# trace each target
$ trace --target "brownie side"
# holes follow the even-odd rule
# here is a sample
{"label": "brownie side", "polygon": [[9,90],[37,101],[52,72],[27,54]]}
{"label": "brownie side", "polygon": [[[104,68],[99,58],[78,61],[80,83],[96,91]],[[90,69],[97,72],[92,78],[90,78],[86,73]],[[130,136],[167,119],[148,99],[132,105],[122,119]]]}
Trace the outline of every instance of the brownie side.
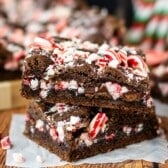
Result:
{"label": "brownie side", "polygon": [[55,103],[55,104],[40,102],[31,102],[28,107],[27,109],[27,113],[35,119],[39,119],[40,118],[51,124],[55,122],[62,121],[63,121],[70,118],[72,116],[79,116],[79,117],[88,119],[90,116],[91,108],[86,107],[82,106],[76,106],[63,103]]}
{"label": "brownie side", "polygon": [[[104,153],[112,150],[117,148],[124,147],[129,144],[139,142],[146,139],[150,139],[157,136],[158,122],[154,112],[150,112],[143,110],[138,109],[136,110],[127,110],[123,111],[119,110],[92,108],[88,108],[89,113],[84,113],[85,115],[81,113],[76,116],[82,118],[77,124],[73,126],[73,129],[68,129],[72,127],[67,127],[68,117],[66,120],[62,120],[65,124],[63,128],[63,133],[59,131],[60,127],[58,123],[58,118],[53,118],[52,121],[47,118],[43,111],[42,112],[43,107],[36,104],[35,105],[31,104],[31,106],[28,110],[28,115],[26,121],[25,135],[50,151],[56,154],[64,160],[73,161],[95,155],[99,153]],[[87,120],[89,122],[84,126],[80,128],[79,125],[83,125],[82,123]],[[71,111],[72,116],[75,116],[74,111]],[[53,128],[59,132],[53,132]],[[61,138],[64,133],[63,139]],[[40,107],[41,111],[38,111]]]}
{"label": "brownie side", "polygon": [[[45,134],[40,132],[35,132],[35,134],[31,134],[30,132],[25,131],[24,134],[29,138],[45,148],[58,156],[63,160],[70,161],[70,162],[74,161],[99,154],[101,153],[105,153],[111,151],[115,149],[124,147],[128,145],[143,141],[144,140],[151,139],[157,136],[156,130],[150,127],[146,129],[146,130],[136,134],[130,135],[129,136],[121,132],[117,134],[116,133],[114,138],[113,133],[105,138],[108,138],[100,140],[96,143],[94,143],[90,146],[89,146],[82,144],[76,148],[70,148],[74,146],[74,143],[70,144],[69,142],[69,146],[66,144],[55,143]],[[27,125],[26,129],[28,130],[30,129]]]}
{"label": "brownie side", "polygon": [[70,153],[68,149],[64,150],[62,150],[60,146],[62,146],[61,145],[49,143],[50,142],[49,139],[43,137],[43,138],[39,135],[32,136],[31,134],[25,133],[23,134],[27,137],[38,144],[39,145],[43,147],[49,151],[55,154],[61,158],[61,160],[65,160],[71,162],[76,161],[80,159],[82,159],[93,156],[98,154],[103,153],[109,152],[115,149],[126,147],[128,145],[140,142],[144,140],[152,139],[153,138],[157,136],[157,135],[154,130],[148,130],[148,132],[144,132],[140,135],[129,137],[123,137],[122,139],[116,140],[112,142],[100,142],[96,144],[89,148],[87,147],[82,147],[71,152]]}
{"label": "brownie side", "polygon": [[81,94],[77,96],[76,93],[77,92],[72,90],[68,91],[58,91],[57,93],[54,89],[47,91],[49,90],[42,90],[39,94],[40,89],[39,89],[32,91],[29,86],[23,85],[22,86],[22,96],[26,97],[28,99],[35,99],[43,102],[54,103],[63,103],[75,105],[86,106],[92,106],[108,108],[116,109],[120,109],[135,108],[138,106],[138,108],[144,108],[149,107],[149,109],[152,105],[152,102],[150,96],[145,97],[145,94],[144,97],[139,101],[133,101],[135,97],[136,99],[137,97],[137,95],[139,100],[140,99],[138,95],[139,94],[134,93],[130,94],[124,94],[122,98],[118,98],[117,100],[112,99],[112,97],[109,98],[109,94],[108,96],[104,95],[104,93],[101,94],[101,93],[97,96],[93,97],[91,93],[89,93],[85,96],[86,95]]}

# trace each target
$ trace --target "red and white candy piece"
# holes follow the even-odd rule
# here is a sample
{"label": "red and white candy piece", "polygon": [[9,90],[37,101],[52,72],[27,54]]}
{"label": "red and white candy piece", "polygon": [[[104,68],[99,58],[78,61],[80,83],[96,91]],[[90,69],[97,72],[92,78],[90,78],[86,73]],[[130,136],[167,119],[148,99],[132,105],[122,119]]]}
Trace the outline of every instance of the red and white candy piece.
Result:
{"label": "red and white candy piece", "polygon": [[97,65],[102,68],[105,68],[107,64],[109,61],[108,60],[104,58],[101,58],[97,60],[96,65]]}
{"label": "red and white candy piece", "polygon": [[129,56],[127,60],[128,66],[132,68],[137,69],[143,70],[144,68],[143,64],[141,60],[138,56],[132,55],[130,56]]}
{"label": "red and white candy piece", "polygon": [[9,136],[7,136],[2,139],[1,140],[1,145],[2,149],[6,150],[11,148],[12,146]]}
{"label": "red and white candy piece", "polygon": [[127,134],[128,137],[131,133],[133,129],[131,128],[133,127],[125,126],[123,128],[123,132]]}
{"label": "red and white candy piece", "polygon": [[92,139],[94,139],[101,130],[102,132],[105,128],[105,125],[108,119],[108,118],[105,113],[100,112],[96,114],[96,115],[91,122],[89,126],[89,137]]}
{"label": "red and white candy piece", "polygon": [[142,72],[149,72],[149,70],[147,66],[142,58],[136,55],[132,55],[130,56],[129,56],[127,60],[128,66],[134,69],[137,69],[141,71]]}
{"label": "red and white candy piece", "polygon": [[61,82],[57,82],[55,86],[55,90],[63,90],[67,89],[69,84],[67,83],[69,82],[59,81]]}
{"label": "red and white candy piece", "polygon": [[107,82],[106,81],[105,85],[108,92],[112,97],[115,101],[116,100],[124,93],[128,91],[126,89],[124,92],[124,87],[120,87],[122,86],[117,83]]}
{"label": "red and white candy piece", "polygon": [[49,133],[53,140],[57,140],[58,136],[58,133],[55,127],[51,127],[49,131]]}
{"label": "red and white candy piece", "polygon": [[38,37],[37,36],[34,40],[33,48],[35,45],[35,47],[39,47],[45,50],[46,50],[50,51],[53,50],[53,46],[52,46],[51,42],[43,38]]}
{"label": "red and white candy piece", "polygon": [[108,140],[113,140],[115,136],[115,135],[116,134],[112,133],[109,135],[105,135],[105,139]]}
{"label": "red and white candy piece", "polygon": [[30,114],[27,113],[25,116],[25,121],[27,122],[31,120]]}
{"label": "red and white candy piece", "polygon": [[59,32],[60,32],[66,27],[67,23],[67,19],[63,19],[59,20],[57,24],[55,26],[56,31]]}
{"label": "red and white candy piece", "polygon": [[18,62],[19,61],[24,58],[26,54],[25,51],[20,51],[16,53],[14,53],[13,57],[14,61]]}
{"label": "red and white candy piece", "polygon": [[36,121],[36,122],[35,129],[36,127],[39,131],[43,132],[44,130],[44,121],[43,121],[39,119],[39,120]]}
{"label": "red and white candy piece", "polygon": [[96,63],[97,66],[98,64],[98,66],[103,68],[108,65],[109,66],[113,68],[115,68],[121,63],[121,59],[120,57],[114,50],[110,49],[108,50],[106,50],[104,54],[104,57],[98,59]]}
{"label": "red and white candy piece", "polygon": [[105,58],[108,59],[109,63],[108,66],[112,67],[113,68],[117,68],[117,67],[121,62],[122,61],[120,55],[118,53],[111,49],[107,50],[105,54]]}
{"label": "red and white candy piece", "polygon": [[123,66],[127,66],[127,56],[126,52],[125,52],[121,50],[122,51],[120,51],[117,53],[121,59],[121,65]]}
{"label": "red and white candy piece", "polygon": [[25,161],[25,159],[21,153],[13,153],[13,158],[16,163],[24,163]]}
{"label": "red and white candy piece", "polygon": [[[65,103],[56,103],[55,108],[55,112],[57,109],[58,113],[64,112],[65,108]],[[52,111],[52,110],[51,109],[51,111]]]}

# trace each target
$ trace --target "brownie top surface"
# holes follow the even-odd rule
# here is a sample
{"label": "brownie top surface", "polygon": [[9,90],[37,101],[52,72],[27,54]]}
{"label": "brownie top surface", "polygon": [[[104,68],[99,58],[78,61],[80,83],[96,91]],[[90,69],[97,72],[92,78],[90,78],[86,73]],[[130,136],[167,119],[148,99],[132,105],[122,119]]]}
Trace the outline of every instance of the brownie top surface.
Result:
{"label": "brownie top surface", "polygon": [[136,77],[140,81],[148,79],[148,75],[149,71],[145,61],[145,55],[139,50],[125,46],[121,47],[113,47],[105,43],[100,45],[88,41],[82,42],[76,39],[71,40],[67,39],[55,38],[51,37],[47,38],[35,37],[34,42],[30,45],[29,52],[27,58],[34,56],[45,56],[49,57],[53,62],[48,66],[44,72],[46,76],[51,77],[62,73],[66,69],[70,68],[72,69],[77,67],[81,67],[85,65],[90,65],[93,69],[96,74],[101,76],[107,69],[116,69],[120,71],[125,73],[125,76],[131,80]]}

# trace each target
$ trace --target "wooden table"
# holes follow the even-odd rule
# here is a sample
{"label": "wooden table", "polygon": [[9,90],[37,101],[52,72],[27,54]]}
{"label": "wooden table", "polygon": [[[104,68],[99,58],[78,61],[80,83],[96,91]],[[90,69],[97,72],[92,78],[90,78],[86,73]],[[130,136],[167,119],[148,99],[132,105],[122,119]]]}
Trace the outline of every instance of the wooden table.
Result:
{"label": "wooden table", "polygon": [[[82,167],[88,168],[92,168],[92,167],[96,168],[100,167],[103,168],[107,167],[114,168],[168,168],[168,159],[167,162],[165,164],[161,164],[153,163],[141,160],[133,161],[129,160],[121,163],[109,164],[95,165],[88,165],[74,166],[68,165],[64,167],[69,168],[84,168]],[[24,114],[25,112],[25,107],[20,108],[12,109],[8,110],[0,111],[0,132],[1,132],[3,137],[7,135],[8,135],[9,131],[10,123],[12,115],[13,114]],[[0,149],[0,168],[5,168],[9,166],[5,166],[5,162],[6,152],[5,150]],[[168,118],[163,118],[162,116],[162,122],[161,127],[165,130],[167,138],[168,140]]]}

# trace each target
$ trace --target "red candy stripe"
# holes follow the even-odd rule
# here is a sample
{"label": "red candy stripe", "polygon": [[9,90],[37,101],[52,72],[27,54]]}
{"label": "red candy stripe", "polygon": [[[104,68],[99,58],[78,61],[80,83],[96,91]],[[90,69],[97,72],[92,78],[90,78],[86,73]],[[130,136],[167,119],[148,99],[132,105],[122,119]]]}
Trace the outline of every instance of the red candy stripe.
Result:
{"label": "red candy stripe", "polygon": [[108,119],[105,113],[99,112],[101,113],[97,113],[97,114],[91,122],[90,126],[91,125],[93,124],[94,125],[90,128],[89,135],[91,139],[94,139],[102,128]]}
{"label": "red candy stripe", "polygon": [[1,145],[2,149],[10,149],[12,145],[10,140],[9,137],[10,136],[8,136],[4,137],[1,141]]}

